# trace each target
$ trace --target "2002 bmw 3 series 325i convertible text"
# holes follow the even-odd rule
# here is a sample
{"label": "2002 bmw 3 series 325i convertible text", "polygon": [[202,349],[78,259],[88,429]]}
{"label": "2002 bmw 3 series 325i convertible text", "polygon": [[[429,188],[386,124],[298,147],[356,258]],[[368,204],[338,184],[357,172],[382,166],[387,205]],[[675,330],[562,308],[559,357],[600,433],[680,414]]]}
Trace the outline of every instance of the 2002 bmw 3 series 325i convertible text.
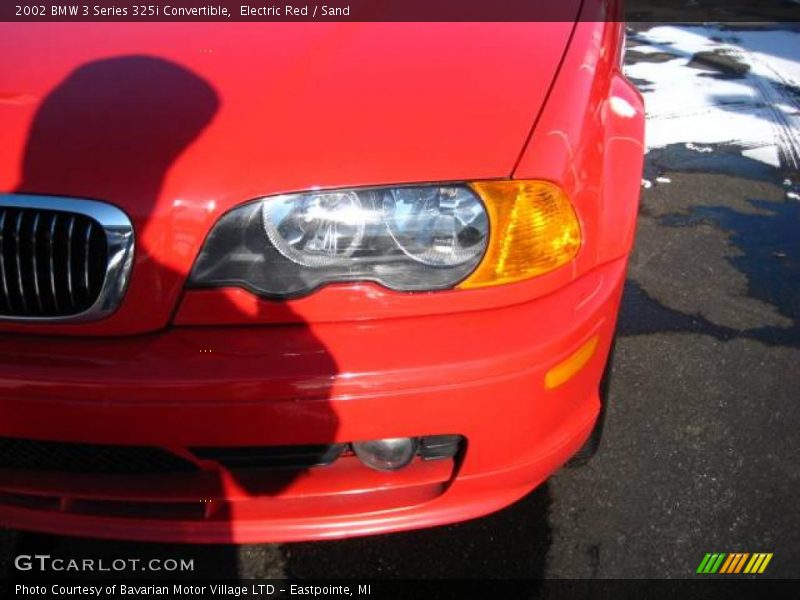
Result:
{"label": "2002 bmw 3 series 325i convertible text", "polygon": [[589,455],[599,436],[602,388],[634,232],[643,157],[643,105],[620,68],[624,31],[621,23],[579,18],[579,0],[566,0],[576,10],[573,22],[491,23],[4,24],[0,30],[0,439],[0,526],[65,534],[164,541],[243,542],[319,539],[419,528],[482,516],[524,496],[580,450]]}

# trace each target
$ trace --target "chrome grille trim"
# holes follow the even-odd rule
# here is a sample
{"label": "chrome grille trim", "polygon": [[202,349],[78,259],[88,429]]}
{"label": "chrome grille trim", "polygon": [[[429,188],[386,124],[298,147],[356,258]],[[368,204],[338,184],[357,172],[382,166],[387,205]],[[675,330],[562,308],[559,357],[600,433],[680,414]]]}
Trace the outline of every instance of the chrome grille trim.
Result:
{"label": "chrome grille trim", "polygon": [[[6,322],[37,323],[75,323],[99,320],[116,310],[127,288],[133,263],[134,249],[134,233],[132,224],[126,214],[116,207],[103,202],[65,197],[13,194],[0,194],[0,276],[2,280],[2,291],[7,299],[16,291],[22,301],[24,312],[28,312],[27,298],[33,298],[38,304],[42,302],[41,291],[49,286],[54,292],[56,285],[56,262],[53,239],[60,213],[71,213],[68,225],[68,254],[65,272],[67,280],[71,305],[75,306],[75,294],[79,285],[83,290],[88,284],[88,280],[75,281],[72,271],[73,260],[72,251],[76,215],[91,218],[102,227],[106,240],[106,266],[101,286],[96,298],[89,308],[79,313],[55,316],[0,315],[0,321]],[[7,210],[2,209],[20,209],[36,211],[56,211],[49,224],[48,250],[50,282],[39,280],[38,270],[34,268],[33,289],[29,291],[22,273],[20,239],[23,212],[19,214],[13,228],[12,240],[2,240]],[[3,262],[2,243],[13,243],[17,264],[17,281],[9,281],[7,265]],[[91,229],[87,229],[82,240],[83,253],[79,247],[76,259],[88,260]],[[35,231],[42,230],[42,214],[36,213],[32,227]],[[33,239],[33,261],[36,261],[36,235]],[[57,294],[53,294],[54,302],[58,302]],[[17,286],[16,290],[11,290],[11,286]]]}

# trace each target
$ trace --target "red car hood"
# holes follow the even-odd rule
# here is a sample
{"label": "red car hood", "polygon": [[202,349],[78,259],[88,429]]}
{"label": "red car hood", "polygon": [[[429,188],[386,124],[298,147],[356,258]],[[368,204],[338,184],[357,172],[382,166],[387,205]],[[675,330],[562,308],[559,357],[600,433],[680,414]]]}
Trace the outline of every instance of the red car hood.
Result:
{"label": "red car hood", "polygon": [[157,329],[167,323],[188,272],[210,226],[230,207],[261,195],[312,188],[406,182],[509,177],[553,80],[574,23],[448,23],[384,24],[380,23],[282,24],[33,24],[0,24],[0,190],[102,199],[121,207],[134,221],[137,257],[124,305],[103,324],[49,326],[4,324],[2,328],[57,333],[127,333]]}

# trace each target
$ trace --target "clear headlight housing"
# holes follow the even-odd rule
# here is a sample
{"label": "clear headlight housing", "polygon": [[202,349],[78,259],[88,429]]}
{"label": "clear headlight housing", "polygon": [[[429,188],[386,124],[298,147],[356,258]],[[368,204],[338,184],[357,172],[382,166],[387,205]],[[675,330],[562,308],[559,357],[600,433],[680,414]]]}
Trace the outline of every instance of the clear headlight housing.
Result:
{"label": "clear headlight housing", "polygon": [[210,233],[192,271],[190,286],[241,286],[263,296],[284,297],[303,295],[327,283],[353,281],[374,281],[390,289],[405,291],[450,289],[467,277],[479,264],[488,245],[489,225],[487,212],[478,194],[466,184],[318,191],[269,197],[236,208],[223,216]]}

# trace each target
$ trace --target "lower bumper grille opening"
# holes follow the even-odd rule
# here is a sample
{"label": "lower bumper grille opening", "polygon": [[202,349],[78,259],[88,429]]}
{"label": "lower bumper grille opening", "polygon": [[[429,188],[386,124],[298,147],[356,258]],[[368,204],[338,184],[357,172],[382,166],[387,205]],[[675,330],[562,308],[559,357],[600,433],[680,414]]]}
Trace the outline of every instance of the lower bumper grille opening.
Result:
{"label": "lower bumper grille opening", "polygon": [[195,464],[165,449],[156,447],[89,444],[47,441],[0,437],[0,468],[31,471],[69,473],[119,473],[126,474],[190,472],[199,470]]}
{"label": "lower bumper grille opening", "polygon": [[198,520],[206,518],[206,505],[201,502],[138,502],[103,500],[89,500],[79,499],[70,501],[68,513],[136,519]]}
{"label": "lower bumper grille opening", "polygon": [[[454,435],[420,437],[416,456],[400,470],[388,472],[367,467],[348,444],[246,447],[200,447],[171,450],[167,448],[57,442],[0,437],[0,507],[125,520],[188,522],[262,519],[301,518],[330,515],[331,511],[357,514],[413,505],[429,501],[443,493],[455,472],[464,438]],[[220,482],[224,470],[233,475],[244,494],[231,496]]]}
{"label": "lower bumper grille opening", "polygon": [[256,468],[290,468],[297,469],[331,465],[346,450],[347,444],[331,444],[329,445],[271,446],[251,447],[206,447],[190,448],[191,452],[200,459],[216,462],[229,469]]}
{"label": "lower bumper grille opening", "polygon": [[[232,471],[262,469],[291,469],[298,470],[330,466],[340,458],[352,454],[349,443],[281,446],[197,447],[185,449],[179,454],[162,447],[113,445],[46,441],[18,438],[0,437],[0,469],[40,472],[87,474],[160,474],[197,472],[221,467]],[[420,438],[418,454],[424,461],[454,458],[463,446],[463,437],[456,435],[433,435]]]}

